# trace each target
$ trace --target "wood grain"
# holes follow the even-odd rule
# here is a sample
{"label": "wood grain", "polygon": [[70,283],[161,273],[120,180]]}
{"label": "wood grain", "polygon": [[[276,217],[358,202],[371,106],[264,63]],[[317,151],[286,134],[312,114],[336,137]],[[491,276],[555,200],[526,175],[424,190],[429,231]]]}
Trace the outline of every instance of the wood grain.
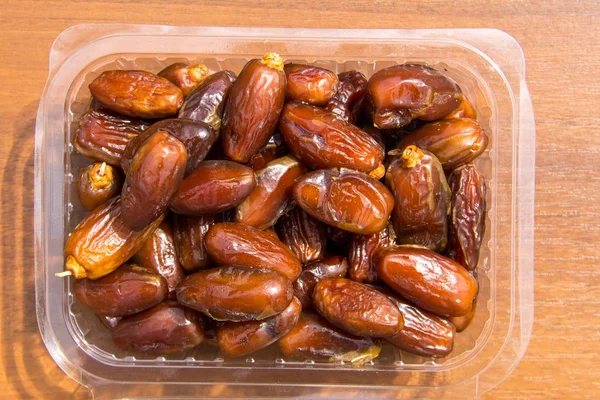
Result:
{"label": "wood grain", "polygon": [[68,26],[88,22],[130,22],[151,24],[354,28],[411,28],[492,27],[507,31],[521,43],[527,60],[527,80],[532,95],[537,125],[537,150],[535,229],[535,319],[533,335],[525,357],[507,380],[485,395],[484,399],[600,398],[600,291],[599,287],[600,237],[600,133],[600,42],[598,32],[600,9],[595,1],[447,1],[401,2],[377,0],[325,1],[224,1],[154,0],[136,1],[100,0],[24,1],[4,0],[0,8],[0,106],[2,121],[0,155],[2,232],[1,255],[2,266],[0,343],[2,355],[1,365],[0,398],[89,398],[88,392],[69,379],[52,361],[41,341],[35,319],[33,269],[33,137],[38,101],[46,79],[49,50],[55,37]]}

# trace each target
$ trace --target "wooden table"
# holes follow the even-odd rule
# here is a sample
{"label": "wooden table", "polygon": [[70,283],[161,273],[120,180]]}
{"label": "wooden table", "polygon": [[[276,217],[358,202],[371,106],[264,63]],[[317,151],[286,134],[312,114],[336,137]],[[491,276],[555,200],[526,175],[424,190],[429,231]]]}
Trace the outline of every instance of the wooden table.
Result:
{"label": "wooden table", "polygon": [[35,121],[38,103],[47,75],[49,50],[55,37],[70,25],[89,22],[132,22],[149,24],[353,28],[410,28],[493,27],[507,31],[521,43],[527,60],[527,81],[532,95],[537,124],[535,312],[533,335],[524,359],[507,380],[485,395],[484,399],[600,398],[600,269],[600,130],[600,9],[594,0],[570,1],[434,1],[401,3],[393,1],[300,1],[290,2],[261,0],[231,1],[148,0],[127,2],[114,0],[79,1],[75,0],[52,1],[4,0],[0,8],[0,125],[2,241],[1,329],[2,375],[0,379],[0,398],[88,398],[88,392],[69,379],[54,363],[41,341],[35,317],[33,267],[33,149]]}

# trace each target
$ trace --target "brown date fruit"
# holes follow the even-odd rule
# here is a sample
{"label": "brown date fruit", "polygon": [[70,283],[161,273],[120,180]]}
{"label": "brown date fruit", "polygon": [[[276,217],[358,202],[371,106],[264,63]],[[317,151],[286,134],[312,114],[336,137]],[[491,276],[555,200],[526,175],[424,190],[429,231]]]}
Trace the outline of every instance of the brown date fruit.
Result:
{"label": "brown date fruit", "polygon": [[359,336],[388,337],[396,334],[404,325],[402,316],[397,306],[383,294],[372,288],[345,278],[324,278],[315,285],[313,296],[313,303],[316,310],[330,322],[340,328],[352,334]]}
{"label": "brown date fruit", "polygon": [[294,102],[285,104],[279,124],[279,129],[293,154],[310,168],[315,169],[342,167],[349,168],[368,173],[380,167],[384,158],[384,149],[368,134],[357,127],[329,112],[315,106]]}
{"label": "brown date fruit", "polygon": [[277,230],[282,241],[296,256],[302,264],[323,258],[326,251],[327,239],[324,225],[299,207],[294,207],[290,212],[280,218],[277,225]]}
{"label": "brown date fruit", "polygon": [[132,117],[154,119],[169,117],[177,113],[183,102],[183,94],[181,90],[167,79],[146,71],[134,70],[113,70],[102,72],[89,86],[92,96],[106,108],[124,115]]}
{"label": "brown date fruit", "polygon": [[168,289],[166,280],[158,274],[148,269],[140,267],[134,264],[125,264],[109,274],[96,280],[84,279],[77,280],[74,285],[74,293],[80,303],[98,315],[112,317],[122,317],[135,314],[159,304],[167,297]]}
{"label": "brown date fruit", "polygon": [[177,289],[177,300],[181,304],[199,311],[212,318],[219,321],[238,321],[261,320],[277,314],[286,309],[292,300],[293,296],[292,282],[284,276],[271,270],[236,266],[223,266],[216,268],[200,271],[186,277]]}
{"label": "brown date fruit", "polygon": [[174,302],[164,302],[152,308],[135,315],[123,318],[118,322],[112,333],[112,339],[115,345],[124,351],[157,355],[164,355],[182,352],[193,348],[201,343],[204,338],[202,323],[199,315],[194,311],[186,308]]}
{"label": "brown date fruit", "polygon": [[217,336],[217,331],[222,322],[217,321],[211,318],[203,318],[204,338],[204,342],[212,346],[217,347],[219,346]]}
{"label": "brown date fruit", "polygon": [[115,317],[97,316],[102,324],[110,331],[112,332],[113,330],[116,326],[119,321],[120,321],[121,317]]}
{"label": "brown date fruit", "polygon": [[293,298],[292,302],[281,313],[265,319],[257,321],[233,322],[227,321],[220,324],[217,330],[217,339],[219,347],[224,354],[236,357],[247,355],[253,353],[266,347],[273,343],[286,334],[295,326],[298,321],[302,308],[299,299]]}
{"label": "brown date fruit", "polygon": [[447,242],[447,219],[450,209],[450,191],[442,168],[436,157],[429,152],[412,145],[407,147],[402,151],[401,156],[392,161],[388,168],[386,175],[386,183],[394,195],[396,205],[392,214],[392,220],[398,244],[415,244],[427,247],[438,252],[445,249]]}
{"label": "brown date fruit", "polygon": [[213,74],[209,76],[197,87],[189,94],[179,112],[178,118],[191,119],[198,122],[206,123],[214,129],[218,136],[222,123],[223,112],[228,94],[236,79],[236,75],[231,71],[225,70]]}
{"label": "brown date fruit", "polygon": [[65,269],[77,279],[87,278],[96,279],[108,274],[130,259],[142,246],[162,221],[163,215],[158,218],[141,231],[135,231],[125,225],[121,217],[121,197],[118,196],[97,208],[77,225],[68,238],[64,248],[65,264]]}
{"label": "brown date fruit", "polygon": [[174,215],[174,240],[180,264],[185,271],[192,272],[209,267],[211,263],[204,243],[204,239],[206,234],[212,225],[221,221],[221,215],[194,216]]}
{"label": "brown date fruit", "polygon": [[274,232],[268,233],[247,225],[236,223],[221,223],[211,226],[205,238],[205,246],[212,260],[221,265],[237,265],[255,268],[265,268],[279,273],[294,282],[301,273],[301,266],[300,262],[289,249],[276,236]]}
{"label": "brown date fruit", "polygon": [[166,132],[158,131],[148,138],[139,148],[134,156],[122,190],[122,207],[121,218],[126,225],[135,230],[141,230],[165,212],[182,181],[187,161],[187,151],[184,145],[176,138]]}
{"label": "brown date fruit", "polygon": [[375,255],[382,249],[395,244],[395,234],[392,226],[389,224],[384,229],[379,232],[369,235],[355,235],[350,243],[348,257],[349,269],[348,274],[351,279],[357,282],[364,283],[375,283],[379,281],[374,260]]}
{"label": "brown date fruit", "polygon": [[88,210],[92,210],[119,194],[123,181],[123,177],[121,171],[112,166],[103,162],[101,163],[95,163],[81,169],[77,184],[78,195],[82,205]]}
{"label": "brown date fruit", "polygon": [[73,142],[75,149],[81,154],[92,159],[102,162],[106,162],[113,165],[119,165],[122,156],[129,142],[144,131],[150,125],[146,122],[123,116],[116,115],[109,111],[97,110],[89,110],[81,118],[79,122],[79,127]]}
{"label": "brown date fruit", "polygon": [[174,296],[174,291],[177,286],[185,276],[184,270],[182,268],[178,258],[172,229],[170,224],[165,219],[156,229],[138,252],[134,255],[134,261],[142,267],[149,269],[159,274],[166,280],[170,297]]}
{"label": "brown date fruit", "polygon": [[265,168],[268,163],[278,158],[288,155],[290,152],[282,135],[276,132],[262,149],[251,157],[247,165],[256,171]]}
{"label": "brown date fruit", "polygon": [[368,83],[368,98],[372,111],[372,118],[375,126],[381,129],[397,129],[409,124],[413,119],[418,118],[427,121],[441,119],[459,106],[462,96],[460,88],[454,81],[432,68],[425,65],[413,64],[404,64],[390,67],[379,71],[372,75]]}
{"label": "brown date fruit", "polygon": [[463,95],[460,103],[458,107],[443,118],[445,120],[449,119],[460,118],[470,118],[476,120],[477,118],[477,112],[473,104],[468,100],[466,96]]}
{"label": "brown date fruit", "polygon": [[304,360],[337,362],[341,361],[350,362],[354,365],[359,366],[376,358],[381,350],[381,345],[371,338],[352,335],[336,327],[317,314],[302,312],[297,323],[290,332],[283,336],[278,342],[280,349],[286,358]]}
{"label": "brown date fruit", "polygon": [[488,137],[478,123],[474,120],[466,118],[455,118],[457,119],[444,120],[431,123],[422,126],[416,130],[404,136],[402,140],[398,143],[397,149],[401,150],[410,145],[414,145],[420,148],[431,152],[437,157],[445,171],[450,171],[462,164],[470,162],[482,154],[487,147],[488,143]]}
{"label": "brown date fruit", "polygon": [[236,207],[235,214],[235,222],[242,223],[261,229],[265,229],[274,225],[277,221],[289,208],[292,201],[293,187],[296,179],[303,175],[305,168],[294,156],[285,156],[268,163],[266,167],[256,172],[256,186],[252,192]]}
{"label": "brown date fruit", "polygon": [[451,259],[438,254],[428,249],[411,246],[396,246],[381,250],[377,257],[377,272],[380,278],[392,289],[403,297],[426,310],[443,317],[465,316],[470,310],[478,289],[477,282],[466,269]]}
{"label": "brown date fruit", "polygon": [[222,133],[222,143],[225,155],[234,161],[245,163],[266,144],[276,127],[285,100],[286,82],[282,58],[273,53],[266,53],[262,60],[256,59],[252,60],[247,63],[234,83],[228,96],[223,114]]}
{"label": "brown date fruit", "polygon": [[368,82],[365,76],[361,73],[357,71],[348,71],[338,74],[339,82],[339,86],[338,90],[335,94],[329,101],[324,108],[348,122],[355,124],[360,120],[363,112],[363,105]]}
{"label": "brown date fruit", "polygon": [[291,101],[295,100],[315,105],[325,105],[338,90],[339,80],[337,75],[333,72],[323,68],[307,65],[288,63],[284,67],[287,83],[285,101]]}
{"label": "brown date fruit", "polygon": [[294,198],[297,204],[315,218],[330,225],[355,233],[367,235],[372,234],[384,229],[394,206],[394,198],[385,185],[363,173],[344,168],[337,169],[317,170],[304,175],[298,180],[294,188]]}
{"label": "brown date fruit", "polygon": [[450,322],[456,327],[456,332],[461,332],[465,330],[471,323],[476,313],[477,301],[477,296],[473,302],[471,309],[468,314],[458,317],[453,317],[449,318]]}
{"label": "brown date fruit", "polygon": [[171,203],[171,209],[177,213],[189,215],[209,215],[218,213],[237,206],[252,193],[256,186],[256,179],[254,171],[249,167],[231,161],[221,160],[210,160],[201,162],[196,169],[183,179]]}
{"label": "brown date fruit", "polygon": [[300,301],[304,309],[311,307],[313,303],[312,299],[315,286],[321,280],[325,278],[344,278],[348,269],[348,262],[346,258],[339,256],[330,256],[321,260],[311,262],[303,267],[303,271],[294,283],[294,289],[295,295]]}
{"label": "brown date fruit", "polygon": [[201,161],[206,157],[217,138],[215,131],[205,123],[179,118],[167,119],[156,122],[130,142],[125,149],[121,161],[121,166],[124,171],[128,173],[133,158],[142,144],[151,136],[155,133],[160,131],[168,133],[181,141],[186,148],[188,156],[185,173],[187,175],[196,168]]}
{"label": "brown date fruit", "polygon": [[163,77],[167,79],[181,89],[184,98],[188,96],[209,74],[208,68],[204,64],[198,63],[193,64],[181,62],[172,64],[166,67],[158,73],[158,76]]}
{"label": "brown date fruit", "polygon": [[485,230],[486,198],[486,186],[484,177],[473,164],[468,164],[458,168],[451,172],[448,178],[448,182],[451,192],[451,202],[450,213],[448,217],[448,244],[447,249],[449,256],[470,271],[475,270],[478,263],[480,250]]}

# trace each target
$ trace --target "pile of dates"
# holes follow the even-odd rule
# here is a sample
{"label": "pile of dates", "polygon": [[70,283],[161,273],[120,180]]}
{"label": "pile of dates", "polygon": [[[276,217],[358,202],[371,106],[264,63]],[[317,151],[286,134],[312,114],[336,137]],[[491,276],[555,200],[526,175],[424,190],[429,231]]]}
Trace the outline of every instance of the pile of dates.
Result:
{"label": "pile of dates", "polygon": [[486,187],[484,177],[471,162],[486,150],[488,137],[477,121],[476,110],[453,80],[428,65],[402,64],[377,71],[369,79],[356,70],[337,74],[319,67],[284,62],[276,53],[249,61],[238,75],[228,70],[211,73],[203,64],[175,63],[156,74],[137,70],[103,71],[89,86],[93,101],[81,120],[73,145],[78,152],[95,161],[80,172],[77,188],[82,205],[91,211],[70,234],[65,246],[65,273],[74,277],[74,293],[79,302],[100,317],[111,332],[115,345],[132,354],[163,355],[188,351],[206,341],[231,357],[247,355],[276,343],[285,359],[363,363],[378,357],[383,340],[402,350],[424,356],[445,356],[451,352],[456,333],[466,328],[474,315],[478,288],[476,270],[484,232]]}

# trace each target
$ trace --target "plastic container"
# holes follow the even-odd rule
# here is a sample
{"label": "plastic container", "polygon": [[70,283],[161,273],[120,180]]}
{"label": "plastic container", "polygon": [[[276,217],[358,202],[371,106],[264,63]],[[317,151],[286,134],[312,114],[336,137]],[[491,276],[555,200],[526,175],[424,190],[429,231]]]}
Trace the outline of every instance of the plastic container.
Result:
{"label": "plastic container", "polygon": [[[340,30],[181,27],[132,25],[77,25],[60,34],[51,48],[48,79],[39,107],[36,129],[35,171],[35,260],[37,316],[41,335],[53,359],[71,378],[88,387],[96,398],[275,397],[402,398],[469,398],[479,396],[499,384],[512,370],[523,356],[531,334],[533,319],[533,216],[535,129],[530,98],[526,87],[523,52],[515,40],[502,31],[485,29],[434,30]],[[193,60],[204,62],[211,70],[230,69],[238,73],[248,59],[259,57],[267,51],[279,53],[287,60],[308,62],[337,71],[356,69],[369,76],[377,70],[402,62],[425,62],[447,72],[475,104],[491,139],[487,152],[476,161],[489,182],[487,228],[479,267],[480,295],[475,319],[466,331],[457,335],[454,352],[442,359],[417,357],[384,345],[381,357],[359,368],[344,364],[294,362],[283,359],[275,345],[247,359],[224,358],[217,349],[204,344],[188,354],[165,358],[129,357],[115,349],[108,333],[99,320],[73,300],[71,280],[53,276],[63,268],[62,250],[67,234],[84,215],[74,186],[74,175],[90,161],[74,152],[70,143],[76,131],[78,118],[88,106],[90,97],[87,85],[102,71],[110,69],[143,69],[156,72],[174,61]]]}

